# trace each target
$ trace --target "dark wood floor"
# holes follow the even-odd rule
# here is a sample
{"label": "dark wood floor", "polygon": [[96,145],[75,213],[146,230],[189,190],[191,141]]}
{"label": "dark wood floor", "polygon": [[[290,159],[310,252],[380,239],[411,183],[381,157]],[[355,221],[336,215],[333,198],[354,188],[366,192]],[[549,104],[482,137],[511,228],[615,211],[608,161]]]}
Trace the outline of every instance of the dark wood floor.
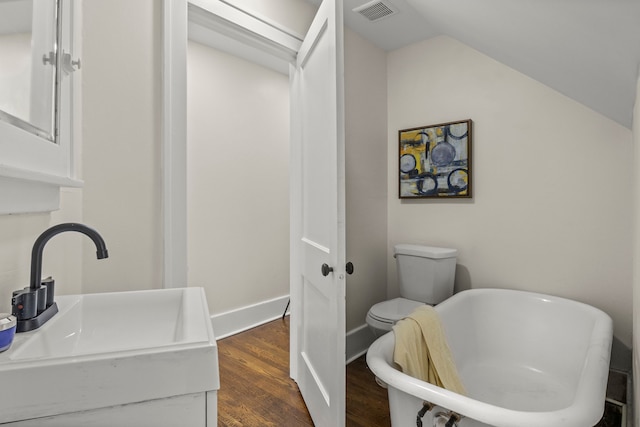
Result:
{"label": "dark wood floor", "polygon": [[[277,320],[251,330],[218,341],[219,363],[221,386],[218,396],[218,426],[225,426],[261,427],[266,426],[314,426],[310,418],[295,382],[289,378],[289,317],[284,320]],[[375,382],[374,376],[368,369],[363,356],[347,366],[347,380],[346,425],[350,427],[388,427],[390,423],[386,390],[379,387]]]}

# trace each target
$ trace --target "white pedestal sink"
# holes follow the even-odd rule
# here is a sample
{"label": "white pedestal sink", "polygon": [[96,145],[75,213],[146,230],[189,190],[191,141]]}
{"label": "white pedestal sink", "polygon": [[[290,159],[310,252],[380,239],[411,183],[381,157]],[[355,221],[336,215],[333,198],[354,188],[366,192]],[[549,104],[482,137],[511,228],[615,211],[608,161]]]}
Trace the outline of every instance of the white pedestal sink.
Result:
{"label": "white pedestal sink", "polygon": [[[56,297],[59,313],[38,330],[17,334],[11,348],[0,355],[0,424],[29,419],[14,426],[102,425],[203,426],[217,426],[216,392],[219,388],[217,348],[204,293],[201,288],[171,289]],[[127,421],[118,423],[118,416]]]}

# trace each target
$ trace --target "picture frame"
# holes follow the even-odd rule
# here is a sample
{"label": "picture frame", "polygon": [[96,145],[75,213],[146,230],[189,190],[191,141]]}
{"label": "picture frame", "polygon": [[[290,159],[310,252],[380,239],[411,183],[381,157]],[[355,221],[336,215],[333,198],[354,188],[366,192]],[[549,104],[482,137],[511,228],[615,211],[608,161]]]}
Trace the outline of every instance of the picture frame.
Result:
{"label": "picture frame", "polygon": [[399,142],[399,199],[429,198],[438,199],[472,198],[472,119],[463,120],[399,130],[398,134]]}

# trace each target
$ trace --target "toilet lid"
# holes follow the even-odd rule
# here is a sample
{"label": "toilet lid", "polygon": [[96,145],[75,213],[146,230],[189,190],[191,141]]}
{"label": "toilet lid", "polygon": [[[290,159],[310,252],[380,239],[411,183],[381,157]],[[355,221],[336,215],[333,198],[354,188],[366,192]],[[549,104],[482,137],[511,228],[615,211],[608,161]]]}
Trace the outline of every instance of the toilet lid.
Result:
{"label": "toilet lid", "polygon": [[392,322],[394,323],[401,319],[406,317],[417,307],[424,305],[424,303],[403,298],[396,298],[391,300],[380,302],[371,307],[369,314],[376,319],[385,322]]}

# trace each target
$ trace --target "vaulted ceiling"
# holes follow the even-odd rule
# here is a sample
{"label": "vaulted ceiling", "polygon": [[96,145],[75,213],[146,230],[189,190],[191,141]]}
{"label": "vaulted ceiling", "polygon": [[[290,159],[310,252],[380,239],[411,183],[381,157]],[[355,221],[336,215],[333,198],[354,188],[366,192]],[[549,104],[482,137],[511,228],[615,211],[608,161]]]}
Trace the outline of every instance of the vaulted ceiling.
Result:
{"label": "vaulted ceiling", "polygon": [[537,80],[630,129],[640,61],[640,0],[375,0],[387,5],[397,13],[372,21],[352,10],[368,3],[370,0],[344,0],[344,17],[346,25],[385,50],[393,50],[421,40],[440,35],[447,35]]}

